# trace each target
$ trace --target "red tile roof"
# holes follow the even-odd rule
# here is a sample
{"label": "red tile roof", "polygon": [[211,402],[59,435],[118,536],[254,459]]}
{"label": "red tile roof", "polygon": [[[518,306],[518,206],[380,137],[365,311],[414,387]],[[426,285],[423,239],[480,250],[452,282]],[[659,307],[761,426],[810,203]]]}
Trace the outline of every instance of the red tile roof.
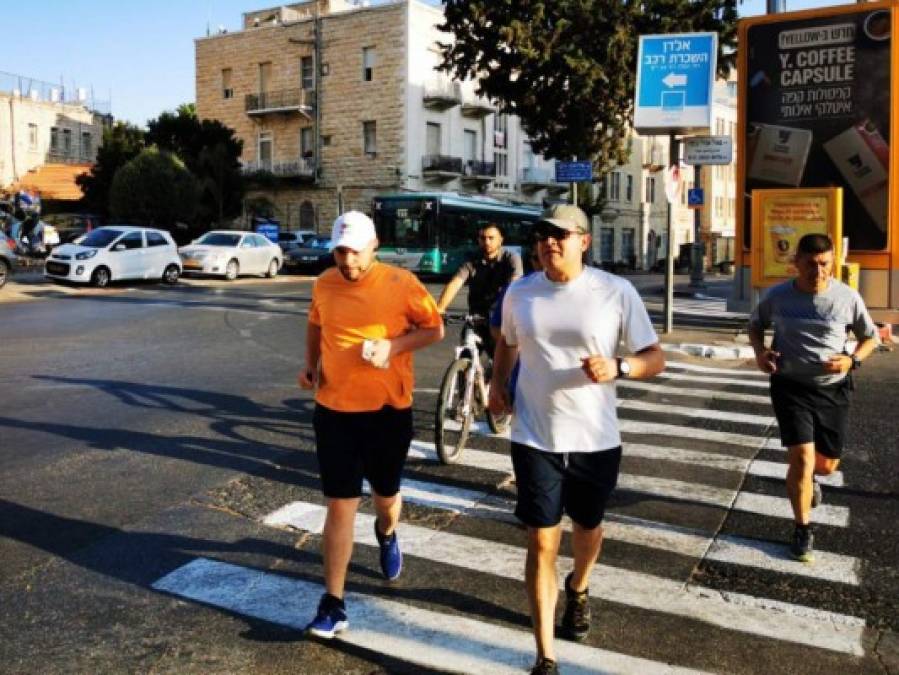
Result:
{"label": "red tile roof", "polygon": [[33,192],[39,192],[42,200],[57,200],[76,201],[84,197],[81,188],[76,184],[75,180],[78,175],[89,172],[92,164],[46,164],[31,171],[9,189],[14,192],[23,189]]}

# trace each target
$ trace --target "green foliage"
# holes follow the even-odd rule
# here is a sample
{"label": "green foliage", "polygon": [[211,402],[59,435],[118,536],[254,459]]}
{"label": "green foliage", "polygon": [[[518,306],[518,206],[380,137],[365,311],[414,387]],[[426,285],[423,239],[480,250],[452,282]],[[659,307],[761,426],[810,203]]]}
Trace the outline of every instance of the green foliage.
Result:
{"label": "green foliage", "polygon": [[157,118],[148,122],[147,142],[177,155],[197,178],[200,186],[200,193],[196,216],[197,223],[206,224],[216,222],[239,215],[242,207],[242,200],[245,189],[239,161],[242,150],[242,141],[236,138],[234,131],[218,121],[197,119],[195,104],[182,104],[175,113],[165,111]]}
{"label": "green foliage", "polygon": [[628,160],[627,136],[632,122],[638,40],[640,34],[706,31],[719,32],[719,74],[726,74],[733,62],[736,37],[736,0],[595,0],[445,0],[445,22],[439,27],[453,39],[442,45],[443,57],[441,68],[459,78],[478,79],[478,93],[497,102],[502,112],[518,115],[535,151],[556,159],[580,158],[593,160],[599,173]]}
{"label": "green foliage", "polygon": [[110,207],[113,217],[127,223],[171,229],[177,222],[190,223],[195,216],[197,205],[197,199],[200,188],[197,181],[181,160],[169,152],[149,147],[122,167],[115,175],[110,194]]}
{"label": "green foliage", "polygon": [[89,211],[103,215],[108,215],[110,191],[116,172],[125,164],[138,155],[145,146],[145,133],[136,126],[123,122],[117,122],[112,126],[104,129],[101,143],[98,148],[96,161],[90,172],[77,177],[75,182],[83,189],[85,206]]}

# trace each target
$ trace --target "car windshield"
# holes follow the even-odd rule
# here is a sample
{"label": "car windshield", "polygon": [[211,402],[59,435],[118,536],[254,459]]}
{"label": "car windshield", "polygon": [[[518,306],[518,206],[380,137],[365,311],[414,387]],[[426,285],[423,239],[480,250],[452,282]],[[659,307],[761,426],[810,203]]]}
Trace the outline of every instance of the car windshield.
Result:
{"label": "car windshield", "polygon": [[232,247],[236,247],[240,240],[241,234],[211,233],[207,233],[195,243],[199,244],[213,246]]}
{"label": "car windshield", "polygon": [[103,248],[107,246],[121,235],[122,231],[118,230],[101,228],[92,231],[78,243],[82,246],[96,248]]}
{"label": "car windshield", "polygon": [[328,249],[331,241],[330,237],[315,237],[307,242],[306,246],[310,248]]}

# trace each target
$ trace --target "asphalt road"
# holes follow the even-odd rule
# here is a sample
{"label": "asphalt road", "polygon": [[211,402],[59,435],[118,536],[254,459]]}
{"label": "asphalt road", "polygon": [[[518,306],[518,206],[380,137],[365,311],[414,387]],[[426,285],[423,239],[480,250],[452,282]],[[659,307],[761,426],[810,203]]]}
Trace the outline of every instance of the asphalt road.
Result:
{"label": "asphalt road", "polygon": [[[406,571],[396,584],[380,580],[366,503],[349,579],[351,628],[341,642],[321,643],[301,636],[321,590],[320,497],[311,431],[311,398],[294,384],[301,361],[310,282],[250,280],[53,293],[38,302],[0,304],[0,672],[192,672],[219,673],[522,672],[533,658],[523,583],[523,534],[509,514],[514,495],[505,440],[476,432],[458,466],[440,466],[432,449],[434,396],[456,336],[417,355],[416,440],[407,473],[406,506],[400,537],[406,548]],[[622,476],[610,512],[602,563],[591,585],[595,628],[584,645],[561,647],[563,672],[670,672],[673,667],[718,672],[899,672],[899,544],[893,530],[899,517],[895,393],[899,388],[899,357],[878,353],[861,371],[849,451],[838,484],[825,487],[825,504],[816,511],[818,560],[812,567],[785,560],[783,544],[790,532],[782,481],[783,460],[762,380],[740,363],[711,363],[673,356],[668,377],[619,390],[626,445]]]}

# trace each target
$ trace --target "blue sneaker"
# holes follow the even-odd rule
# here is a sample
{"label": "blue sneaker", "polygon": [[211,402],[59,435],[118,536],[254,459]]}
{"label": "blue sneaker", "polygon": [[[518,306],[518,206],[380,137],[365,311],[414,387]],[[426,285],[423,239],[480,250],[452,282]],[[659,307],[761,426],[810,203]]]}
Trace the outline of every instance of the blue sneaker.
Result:
{"label": "blue sneaker", "polygon": [[387,580],[392,581],[398,578],[401,574],[403,558],[398,542],[397,536],[395,530],[390,536],[382,535],[378,529],[377,519],[375,519],[374,527],[375,533],[380,549],[380,564],[383,575]]}
{"label": "blue sneaker", "polygon": [[321,638],[332,639],[339,633],[347,629],[349,624],[343,600],[325,592],[320,600],[315,618],[306,626],[306,632]]}

